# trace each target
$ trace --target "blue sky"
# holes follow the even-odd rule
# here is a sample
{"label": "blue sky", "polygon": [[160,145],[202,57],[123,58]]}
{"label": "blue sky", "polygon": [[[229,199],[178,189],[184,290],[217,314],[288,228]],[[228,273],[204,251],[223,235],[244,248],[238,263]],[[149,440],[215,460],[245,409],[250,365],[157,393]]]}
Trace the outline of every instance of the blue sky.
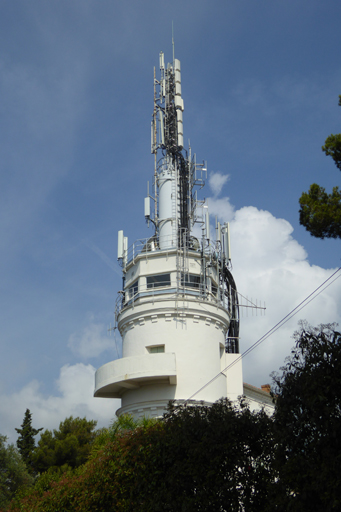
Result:
{"label": "blue sky", "polygon": [[[327,135],[341,132],[341,109],[337,105],[341,92],[340,31],[341,3],[336,0],[278,0],[165,1],[41,0],[0,2],[0,259],[1,285],[0,432],[14,440],[27,406],[32,410],[35,427],[55,428],[67,415],[86,416],[106,426],[113,417],[118,402],[92,398],[94,369],[118,356],[121,341],[107,334],[121,280],[116,257],[117,230],[124,229],[130,241],[150,235],[143,217],[143,202],[148,180],[152,180],[153,160],[150,150],[150,123],[153,104],[153,67],[158,65],[158,53],[164,50],[166,62],[172,58],[171,27],[174,21],[175,53],[181,62],[185,141],[189,139],[198,159],[208,161],[210,181],[203,194],[210,197],[210,211],[231,222],[233,267],[238,289],[246,296],[266,302],[266,317],[243,317],[241,346],[244,351],[340,266],[340,241],[313,239],[298,223],[298,197],[315,181],[329,190],[340,183],[339,171],[320,149]],[[286,326],[244,360],[244,380],[258,386],[269,381],[269,372],[279,369],[294,342],[290,337],[302,317],[313,323],[340,321],[340,284],[338,280]]]}

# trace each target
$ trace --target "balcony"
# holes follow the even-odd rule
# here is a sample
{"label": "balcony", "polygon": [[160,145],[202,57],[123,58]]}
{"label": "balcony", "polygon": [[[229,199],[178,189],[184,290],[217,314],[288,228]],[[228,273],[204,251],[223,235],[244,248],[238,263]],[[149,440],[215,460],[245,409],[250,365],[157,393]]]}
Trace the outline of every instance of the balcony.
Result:
{"label": "balcony", "polygon": [[162,382],[169,385],[175,385],[177,376],[176,367],[176,358],[174,353],[158,353],[154,354],[148,354],[132,357],[127,357],[113,361],[104,365],[97,370],[95,376],[95,388],[94,397],[120,398],[124,392],[130,389],[135,389],[150,384],[158,382]]}

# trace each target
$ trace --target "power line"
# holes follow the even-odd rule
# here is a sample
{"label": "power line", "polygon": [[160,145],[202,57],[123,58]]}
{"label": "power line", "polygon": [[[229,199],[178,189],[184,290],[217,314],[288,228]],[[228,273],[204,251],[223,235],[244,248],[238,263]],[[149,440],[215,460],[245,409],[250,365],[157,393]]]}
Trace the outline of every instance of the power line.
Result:
{"label": "power line", "polygon": [[[238,363],[241,359],[247,355],[257,347],[264,341],[280,328],[313,300],[319,295],[335,281],[341,276],[341,274],[337,275],[340,271],[341,267],[340,267],[330,276],[301,302],[266,333],[237,358],[226,367],[222,370],[214,377],[208,382],[188,398],[186,402],[190,400],[213,382],[222,374],[226,377],[225,372],[229,370],[233,366]],[[329,281],[335,276],[336,276],[330,283]]]}

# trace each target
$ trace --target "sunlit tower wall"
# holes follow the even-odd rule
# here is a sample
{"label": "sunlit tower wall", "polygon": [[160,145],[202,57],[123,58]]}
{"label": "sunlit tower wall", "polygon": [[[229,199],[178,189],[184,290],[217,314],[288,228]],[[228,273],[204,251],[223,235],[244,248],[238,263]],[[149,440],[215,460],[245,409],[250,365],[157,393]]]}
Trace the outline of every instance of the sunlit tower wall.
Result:
{"label": "sunlit tower wall", "polygon": [[[149,238],[129,244],[122,230],[118,234],[118,257],[123,273],[123,290],[119,291],[115,315],[116,326],[121,334],[123,346],[121,359],[109,362],[97,370],[95,380],[95,397],[121,398],[123,404],[116,414],[129,413],[136,418],[144,416],[161,416],[170,400],[193,403],[202,402],[210,404],[222,397],[228,397],[233,400],[243,393],[242,367],[239,358],[239,314],[237,290],[231,271],[229,224],[222,225],[216,220],[213,239],[210,234],[209,213],[204,200],[200,200],[197,193],[204,187],[207,171],[205,163],[197,163],[196,156],[184,148],[183,121],[184,103],[182,98],[180,61],[175,59],[165,67],[163,52],[160,52],[160,75],[158,80],[154,72],[154,105],[151,127],[151,151],[154,156],[154,170],[153,189],[144,200],[144,213],[148,226],[152,226],[154,233]],[[221,371],[235,362],[228,372]]]}

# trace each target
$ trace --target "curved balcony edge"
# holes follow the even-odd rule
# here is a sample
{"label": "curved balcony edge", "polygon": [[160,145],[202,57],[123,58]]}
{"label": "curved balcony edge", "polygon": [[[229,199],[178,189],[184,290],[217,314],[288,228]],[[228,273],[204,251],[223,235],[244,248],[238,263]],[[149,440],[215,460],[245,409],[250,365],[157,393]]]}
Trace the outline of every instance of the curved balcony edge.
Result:
{"label": "curved balcony edge", "polygon": [[176,385],[177,380],[176,361],[176,357],[174,353],[159,353],[157,354],[148,354],[132,357],[127,357],[110,362],[102,366],[96,371],[94,396],[105,398],[121,398],[123,393],[129,389],[137,388],[155,382],[163,382],[172,385]]}

